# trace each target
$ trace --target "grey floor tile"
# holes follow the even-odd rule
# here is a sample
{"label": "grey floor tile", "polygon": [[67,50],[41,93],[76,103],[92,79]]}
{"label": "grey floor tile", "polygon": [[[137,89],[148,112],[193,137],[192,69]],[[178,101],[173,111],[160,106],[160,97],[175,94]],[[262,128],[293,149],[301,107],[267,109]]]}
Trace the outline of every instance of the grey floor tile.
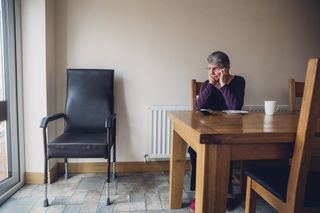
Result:
{"label": "grey floor tile", "polygon": [[114,207],[114,204],[108,205],[107,207],[106,202],[100,202],[98,205],[97,209],[97,213],[111,213],[115,211],[113,211]]}
{"label": "grey floor tile", "polygon": [[11,198],[8,200],[1,206],[0,211],[1,212],[11,212],[15,213],[16,212],[26,212],[30,211],[30,210],[38,200],[39,199],[31,196],[26,196],[28,197]]}
{"label": "grey floor tile", "polygon": [[128,194],[120,194],[118,195],[110,195],[110,198],[111,202],[116,203],[114,204],[121,203],[129,203],[130,201],[130,195]]}
{"label": "grey floor tile", "polygon": [[130,197],[130,202],[145,202],[145,193],[139,193],[131,192]]}
{"label": "grey floor tile", "polygon": [[105,178],[103,177],[93,176],[91,177],[86,177],[82,178],[77,188],[77,189],[82,190],[95,190],[102,191],[104,186]]}
{"label": "grey floor tile", "polygon": [[141,211],[146,210],[145,202],[137,202],[133,203],[116,203],[114,207],[114,212],[132,211]]}
{"label": "grey floor tile", "polygon": [[76,204],[83,203],[85,200],[87,196],[88,192],[87,190],[77,190],[73,192],[73,194],[69,200],[69,203],[67,204]]}
{"label": "grey floor tile", "polygon": [[56,196],[52,202],[51,201],[51,205],[64,205],[68,204],[71,197],[69,196]]}
{"label": "grey floor tile", "polygon": [[66,205],[63,211],[63,213],[79,213],[82,206],[82,204],[69,204],[71,205]]}
{"label": "grey floor tile", "polygon": [[49,205],[51,206],[47,207],[47,209],[46,213],[62,213],[65,207],[65,205]]}
{"label": "grey floor tile", "polygon": [[162,209],[161,202],[160,198],[158,193],[154,193],[152,194],[150,193],[146,193],[145,195],[146,209],[149,210],[157,210]]}
{"label": "grey floor tile", "polygon": [[101,191],[88,191],[85,201],[86,203],[91,202],[95,203],[100,202],[101,195]]}
{"label": "grey floor tile", "polygon": [[80,211],[82,213],[88,213],[95,212],[97,211],[98,203],[99,205],[98,201],[97,203],[88,202],[90,203],[84,203],[81,208]]}

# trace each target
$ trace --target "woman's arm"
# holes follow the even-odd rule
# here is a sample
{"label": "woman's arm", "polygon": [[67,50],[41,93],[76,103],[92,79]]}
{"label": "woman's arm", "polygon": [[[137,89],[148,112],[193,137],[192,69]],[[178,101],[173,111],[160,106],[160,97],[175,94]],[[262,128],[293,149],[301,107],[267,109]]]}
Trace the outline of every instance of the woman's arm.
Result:
{"label": "woman's arm", "polygon": [[242,106],[243,108],[245,89],[245,81],[243,77],[240,77],[238,76],[239,79],[231,85],[229,84],[227,84],[220,88],[220,92],[221,92],[225,100],[226,105],[229,110],[241,110]]}
{"label": "woman's arm", "polygon": [[200,89],[199,95],[198,96],[196,100],[196,108],[197,110],[204,109],[208,108],[208,104],[210,96],[211,95],[214,88],[214,85],[211,84],[207,81],[203,83]]}

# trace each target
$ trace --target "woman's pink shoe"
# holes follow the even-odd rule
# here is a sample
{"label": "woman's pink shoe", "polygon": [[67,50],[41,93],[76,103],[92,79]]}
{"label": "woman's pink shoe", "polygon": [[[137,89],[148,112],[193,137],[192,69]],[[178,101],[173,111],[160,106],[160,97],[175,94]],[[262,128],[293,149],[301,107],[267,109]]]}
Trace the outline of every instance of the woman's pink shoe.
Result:
{"label": "woman's pink shoe", "polygon": [[195,199],[193,199],[189,206],[190,211],[195,212]]}

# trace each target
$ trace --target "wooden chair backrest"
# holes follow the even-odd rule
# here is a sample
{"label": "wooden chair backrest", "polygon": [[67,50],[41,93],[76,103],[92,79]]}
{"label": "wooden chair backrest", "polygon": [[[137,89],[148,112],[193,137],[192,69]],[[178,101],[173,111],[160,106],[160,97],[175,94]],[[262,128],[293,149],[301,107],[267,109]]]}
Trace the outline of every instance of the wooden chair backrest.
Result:
{"label": "wooden chair backrest", "polygon": [[288,212],[303,212],[305,190],[306,182],[312,156],[320,156],[320,137],[316,134],[317,132],[318,120],[320,112],[320,73],[319,58],[312,58],[314,59],[309,59],[308,64],[303,95],[302,100],[302,104],[299,119],[296,137],[290,172],[287,193],[287,202],[290,208]]}
{"label": "wooden chair backrest", "polygon": [[198,94],[199,94],[201,86],[202,86],[202,82],[198,82],[194,79],[192,79],[192,110],[195,111],[196,111],[196,99]]}
{"label": "wooden chair backrest", "polygon": [[303,94],[304,86],[304,82],[297,82],[293,79],[289,79],[288,83],[289,93],[289,109],[291,112],[295,112],[296,110],[296,98],[302,98]]}

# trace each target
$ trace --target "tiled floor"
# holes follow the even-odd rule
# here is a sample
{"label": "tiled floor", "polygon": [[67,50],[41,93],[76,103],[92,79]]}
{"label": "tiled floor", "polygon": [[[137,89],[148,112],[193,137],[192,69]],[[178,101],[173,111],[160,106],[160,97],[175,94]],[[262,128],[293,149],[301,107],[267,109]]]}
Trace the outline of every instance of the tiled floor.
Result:
{"label": "tiled floor", "polygon": [[[48,186],[49,192],[48,196],[49,198],[50,206],[46,208],[42,207],[44,189],[43,185],[26,185],[3,204],[0,208],[1,213],[43,212],[50,213],[56,213],[61,212],[65,213],[88,212],[190,212],[187,206],[190,201],[194,196],[194,193],[189,191],[190,173],[186,173],[185,178],[185,182],[183,194],[183,204],[184,208],[176,210],[168,210],[168,200],[169,180],[168,173],[129,173],[127,174],[118,174],[118,177],[111,182],[110,189],[111,199],[114,203],[109,206],[105,206],[105,178],[104,174],[82,174],[73,176],[67,180],[61,179]],[[263,201],[258,200],[257,213],[263,213],[276,212]],[[239,207],[231,213],[237,213],[244,212],[244,207],[243,200]]]}

